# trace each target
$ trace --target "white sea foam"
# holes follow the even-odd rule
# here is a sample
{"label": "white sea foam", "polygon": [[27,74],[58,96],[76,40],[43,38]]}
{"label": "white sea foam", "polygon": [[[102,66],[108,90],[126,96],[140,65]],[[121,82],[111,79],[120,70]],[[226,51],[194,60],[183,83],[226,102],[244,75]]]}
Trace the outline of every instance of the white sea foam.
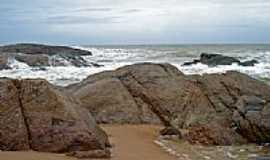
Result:
{"label": "white sea foam", "polygon": [[260,63],[255,65],[256,66],[248,67],[240,66],[236,64],[225,66],[210,67],[203,64],[197,64],[189,66],[181,66],[186,61],[190,61],[193,59],[198,57],[200,52],[196,49],[192,50],[184,50],[177,48],[178,49],[170,48],[166,49],[162,48],[128,47],[73,47],[90,51],[94,54],[91,56],[84,56],[83,58],[89,63],[95,62],[104,66],[100,67],[75,67],[60,57],[51,57],[51,64],[55,58],[56,59],[66,65],[63,67],[51,67],[44,67],[41,69],[37,68],[33,68],[24,63],[17,61],[14,59],[9,59],[9,65],[12,69],[0,71],[0,77],[21,78],[42,78],[47,80],[54,84],[63,86],[79,82],[88,76],[103,71],[112,70],[127,65],[144,62],[165,63],[170,63],[175,66],[181,71],[186,74],[199,74],[222,73],[233,70],[234,71],[238,71],[247,74],[256,78],[270,78],[270,51],[258,52],[255,53],[251,51],[242,53],[242,52],[232,53],[223,53],[223,54],[233,56],[238,58],[241,60],[257,59]]}

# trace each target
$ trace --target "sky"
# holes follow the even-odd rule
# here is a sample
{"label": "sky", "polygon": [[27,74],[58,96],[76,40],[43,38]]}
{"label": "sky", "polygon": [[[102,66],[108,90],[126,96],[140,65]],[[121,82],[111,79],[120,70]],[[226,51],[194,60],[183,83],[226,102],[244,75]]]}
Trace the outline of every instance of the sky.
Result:
{"label": "sky", "polygon": [[270,0],[1,0],[0,9],[0,44],[31,42],[58,44],[164,44],[171,43],[175,44],[188,43],[270,43]]}

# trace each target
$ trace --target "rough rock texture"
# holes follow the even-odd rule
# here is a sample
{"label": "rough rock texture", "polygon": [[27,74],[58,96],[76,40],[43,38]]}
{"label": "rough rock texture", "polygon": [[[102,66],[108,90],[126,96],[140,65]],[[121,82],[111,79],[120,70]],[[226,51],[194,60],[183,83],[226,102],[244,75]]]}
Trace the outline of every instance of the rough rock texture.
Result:
{"label": "rough rock texture", "polygon": [[205,64],[210,66],[225,65],[230,65],[234,63],[244,66],[253,66],[259,62],[255,60],[253,60],[242,62],[241,62],[237,59],[233,57],[225,56],[217,54],[214,54],[202,53],[199,60],[197,59],[192,62],[187,62],[182,65],[190,65],[200,63]]}
{"label": "rough rock texture", "polygon": [[74,94],[75,96],[80,98],[83,107],[87,108],[93,114],[96,119],[97,123],[129,123],[133,124],[150,123],[155,123],[159,124],[160,122],[159,118],[148,108],[148,105],[138,98],[133,98],[133,97],[128,90],[122,83],[118,78],[113,77],[108,77],[105,72],[104,76],[101,74],[90,78],[85,86]]}
{"label": "rough rock texture", "polygon": [[[269,133],[270,125],[269,107],[270,95],[270,86],[237,72],[229,72],[225,74],[218,74],[199,76],[185,76],[174,67],[168,64],[155,64],[146,63],[123,67],[111,72],[106,72],[90,76],[81,83],[67,87],[68,92],[73,93],[82,101],[84,107],[88,109],[100,123],[122,123],[141,122],[150,123],[157,122],[157,118],[166,126],[175,128],[181,130],[183,129],[188,131],[184,137],[192,143],[197,143],[220,145],[238,144],[248,142],[264,143],[270,141]],[[147,121],[139,121],[136,119],[146,119],[144,112],[138,112],[142,105],[151,115]],[[199,132],[200,138],[196,136]],[[109,119],[103,118],[109,116]]]}
{"label": "rough rock texture", "polygon": [[47,81],[41,80],[19,80],[1,79],[0,82],[0,125],[0,150],[20,150],[31,149],[36,151],[49,152],[66,153],[76,151],[104,150],[109,143],[107,136],[104,131],[99,128],[96,124],[90,113],[80,106],[80,103],[75,99],[60,92],[52,86]]}
{"label": "rough rock texture", "polygon": [[16,87],[12,81],[7,79],[1,79],[0,82],[0,150],[12,150],[10,151],[19,150],[26,150],[30,148],[29,143],[29,141],[27,129],[25,123],[25,118],[23,114],[22,115],[22,110],[21,105],[19,99],[19,94]]}

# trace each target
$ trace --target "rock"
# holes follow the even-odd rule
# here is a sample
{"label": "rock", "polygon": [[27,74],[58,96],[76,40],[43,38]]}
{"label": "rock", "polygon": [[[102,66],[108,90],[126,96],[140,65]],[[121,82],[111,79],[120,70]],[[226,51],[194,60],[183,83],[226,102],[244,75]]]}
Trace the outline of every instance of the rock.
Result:
{"label": "rock", "polygon": [[75,158],[83,159],[90,158],[94,158],[101,159],[99,158],[107,159],[111,157],[110,151],[106,149],[107,150],[99,150],[85,151],[81,152],[83,151],[77,151],[69,153],[68,156],[77,157]]}
{"label": "rock", "polygon": [[36,67],[49,66],[50,64],[49,65],[49,60],[48,56],[42,54],[40,55],[35,55],[21,54],[18,54],[14,55],[14,58],[18,61],[25,63],[30,66]]}
{"label": "rock", "polygon": [[160,123],[159,118],[150,110],[148,108],[145,103],[141,102],[138,98],[138,100],[134,99],[127,89],[122,83],[119,79],[112,77],[107,76],[99,73],[96,77],[95,75],[86,80],[89,82],[87,84],[77,91],[73,92],[76,97],[80,98],[82,103],[83,107],[87,108],[93,114],[96,119],[97,123],[108,123],[112,124],[117,123],[122,124],[120,123],[138,124],[150,122],[153,123]]}
{"label": "rock", "polygon": [[225,65],[230,65],[234,63],[240,63],[240,61],[235,58],[227,56],[225,56],[217,54],[212,54],[202,53],[200,57],[200,62],[204,64],[206,64],[210,66]]}
{"label": "rock", "polygon": [[243,66],[256,66],[254,65],[260,63],[256,60],[249,60],[251,61],[240,62],[240,65]]}
{"label": "rock", "polygon": [[[90,76],[79,84],[72,85],[66,88],[67,92],[76,96],[80,99],[84,107],[88,109],[98,121],[100,123],[155,123],[158,121],[166,126],[174,128],[178,130],[187,130],[187,132],[182,136],[192,143],[197,142],[209,145],[221,145],[240,144],[248,142],[263,143],[269,141],[270,118],[269,114],[270,90],[270,86],[264,83],[237,72],[229,72],[225,74],[215,74],[199,76],[187,76],[183,74],[174,67],[168,64],[158,64],[144,63],[123,67],[111,72],[105,72]],[[196,137],[199,133],[200,137]],[[141,109],[143,105],[144,110]]]}
{"label": "rock", "polygon": [[200,63],[200,60],[194,59],[196,60],[194,60],[191,62],[186,62],[182,65],[184,66],[188,66]]}
{"label": "rock", "polygon": [[5,151],[10,150],[8,151],[23,150],[27,150],[30,148],[29,143],[27,128],[25,124],[25,118],[23,115],[21,105],[19,99],[19,95],[16,87],[12,81],[8,79],[2,79],[4,78],[0,79],[0,150]]}
{"label": "rock", "polygon": [[242,144],[247,143],[247,142],[242,136],[238,134],[232,129],[231,128],[229,123],[225,121],[222,122],[217,120],[218,121],[213,121],[208,124],[202,124],[195,125],[189,128],[188,132],[185,136],[185,137],[190,143],[195,144],[214,145],[223,145]]}
{"label": "rock", "polygon": [[167,127],[165,128],[160,131],[160,135],[165,136],[171,136],[176,135],[181,137],[181,133],[178,129],[171,127]]}
{"label": "rock", "polygon": [[0,124],[0,135],[5,136],[0,138],[0,149],[5,151],[31,149],[37,151],[59,153],[65,153],[77,151],[105,150],[109,143],[108,138],[104,131],[97,126],[91,114],[81,107],[79,102],[76,99],[61,92],[46,81],[42,80],[20,80],[0,79],[1,88],[0,111]]}
{"label": "rock", "polygon": [[37,44],[17,44],[13,45],[9,45],[0,47],[0,52],[13,53],[21,53],[33,55],[39,55],[41,54],[53,56],[51,55],[74,55],[81,56],[92,55],[92,53],[88,51],[84,50],[76,49],[64,46],[53,46]]}
{"label": "rock", "polygon": [[[58,66],[64,66],[71,65],[77,67],[89,67],[91,66],[95,67],[99,67],[103,66],[96,63],[87,61],[81,56],[88,56],[93,54],[89,51],[77,49],[63,46],[54,46],[35,44],[14,44],[16,45],[12,45],[4,46],[0,47],[0,54],[5,55],[6,59],[9,58],[15,59],[18,61],[25,63],[30,66],[35,67]],[[1,55],[0,60],[0,71],[2,67],[4,70],[5,68],[6,60]],[[3,64],[2,66],[1,68],[1,64]]]}
{"label": "rock", "polygon": [[199,63],[205,64],[209,66],[226,65],[232,65],[234,63],[238,64],[242,66],[253,66],[259,62],[255,60],[253,60],[241,62],[237,59],[233,57],[225,56],[218,54],[214,54],[202,53],[199,60],[197,59],[196,59],[191,62],[185,62],[183,65],[183,66],[187,66]]}
{"label": "rock", "polygon": [[0,55],[0,70],[7,69],[11,68],[8,66],[8,57],[4,55]]}

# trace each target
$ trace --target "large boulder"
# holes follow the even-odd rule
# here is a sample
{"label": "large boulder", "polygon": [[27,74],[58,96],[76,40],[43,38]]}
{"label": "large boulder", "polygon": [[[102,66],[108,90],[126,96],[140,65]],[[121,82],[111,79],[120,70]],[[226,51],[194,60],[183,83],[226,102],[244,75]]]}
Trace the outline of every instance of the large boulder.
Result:
{"label": "large boulder", "polygon": [[105,147],[109,146],[108,138],[104,131],[99,128],[90,113],[80,106],[80,103],[73,97],[60,92],[46,81],[42,80],[19,80],[1,79],[0,82],[0,125],[0,150],[10,151],[11,150],[22,150],[31,149],[36,151],[60,153],[81,152],[88,152],[93,150],[104,151],[104,153],[108,153]]}
{"label": "large boulder", "polygon": [[196,59],[192,62],[187,62],[182,65],[186,66],[191,65],[199,63],[205,64],[209,66],[226,65],[238,64],[242,66],[253,66],[259,62],[255,60],[246,61],[242,62],[236,58],[228,56],[226,56],[218,54],[213,54],[203,53],[200,55],[200,59]]}
{"label": "large boulder", "polygon": [[[141,122],[148,123],[157,122],[157,118],[163,124],[168,127],[172,127],[180,131],[183,129],[188,131],[182,136],[193,143],[198,143],[220,145],[240,144],[248,142],[262,143],[270,141],[269,132],[270,117],[269,115],[270,87],[264,83],[237,72],[229,72],[225,74],[216,74],[200,76],[187,76],[183,74],[174,67],[168,64],[158,64],[144,63],[123,67],[111,72],[100,73],[89,77],[80,83],[67,87],[67,91],[76,95],[82,102],[84,107],[88,109],[100,123],[129,123],[134,120],[137,121],[137,116],[140,119],[150,118],[150,120]],[[137,111],[141,106],[144,106],[146,111],[156,116],[148,116]],[[109,116],[111,120],[107,120],[103,121],[101,117]],[[193,136],[200,132],[200,138]],[[131,119],[129,115],[134,115]]]}
{"label": "large boulder", "polygon": [[[140,98],[133,97],[129,91],[117,77],[115,77],[108,72],[103,73],[92,76],[87,79],[87,83],[85,82],[81,83],[79,87],[76,85],[70,87],[73,91],[74,95],[80,99],[83,107],[87,108],[92,114],[95,118],[98,123],[103,123],[116,124],[114,123],[123,124],[121,123],[136,124],[149,123],[160,124],[160,120],[149,108],[147,104],[143,102]],[[78,87],[78,90],[74,89]]]}

